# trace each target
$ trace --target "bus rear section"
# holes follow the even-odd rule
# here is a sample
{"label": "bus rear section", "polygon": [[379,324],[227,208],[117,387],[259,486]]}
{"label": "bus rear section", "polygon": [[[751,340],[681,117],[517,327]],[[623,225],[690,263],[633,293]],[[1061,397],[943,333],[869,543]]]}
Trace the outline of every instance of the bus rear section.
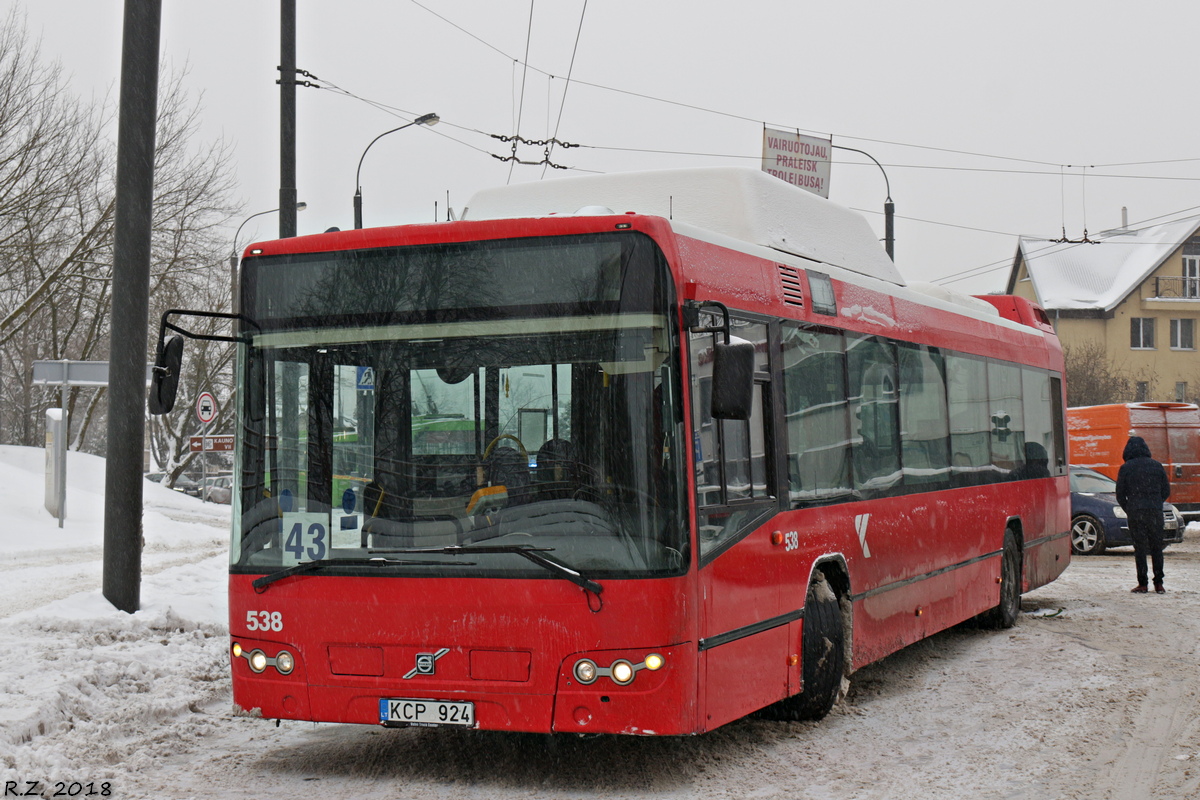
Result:
{"label": "bus rear section", "polygon": [[1139,436],[1146,441],[1154,458],[1164,464],[1171,487],[1171,503],[1188,516],[1200,516],[1200,407],[1193,404],[1166,402],[1139,403],[1102,405],[1071,408],[1067,411],[1071,464],[1093,469],[1115,479],[1123,460],[1123,450],[1130,435]]}

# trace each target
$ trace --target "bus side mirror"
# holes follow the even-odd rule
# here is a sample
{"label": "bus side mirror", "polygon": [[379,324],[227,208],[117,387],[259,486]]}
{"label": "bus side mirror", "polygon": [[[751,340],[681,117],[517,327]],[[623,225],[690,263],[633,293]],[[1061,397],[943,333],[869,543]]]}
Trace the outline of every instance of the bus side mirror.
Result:
{"label": "bus side mirror", "polygon": [[184,341],[182,336],[171,336],[159,351],[152,371],[150,388],[148,398],[148,409],[151,414],[158,415],[169,413],[174,407],[178,386],[182,361]]}
{"label": "bus side mirror", "polygon": [[753,343],[742,341],[727,343],[715,343],[714,350],[711,409],[713,418],[723,419],[749,420],[753,404],[755,360],[755,349]]}

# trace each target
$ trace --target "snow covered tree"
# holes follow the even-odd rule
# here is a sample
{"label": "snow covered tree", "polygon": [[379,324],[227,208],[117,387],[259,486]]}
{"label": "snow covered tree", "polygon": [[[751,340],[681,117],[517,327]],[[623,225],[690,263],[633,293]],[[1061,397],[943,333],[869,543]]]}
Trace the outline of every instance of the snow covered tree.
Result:
{"label": "snow covered tree", "polygon": [[[112,102],[84,103],[72,95],[59,65],[46,63],[17,15],[9,14],[0,33],[0,442],[39,446],[45,408],[59,405],[59,392],[31,385],[32,361],[44,359],[106,360],[108,350],[115,185],[114,107]],[[185,89],[186,71],[165,71],[159,98],[151,274],[151,327],[156,334],[159,314],[170,307],[229,309],[226,224],[239,210],[231,200],[233,189],[229,146],[222,142],[198,144],[200,105]],[[74,448],[104,452],[104,390],[72,389],[67,403]],[[198,343],[188,351],[198,375],[218,390],[229,381],[232,349],[217,343]],[[186,454],[188,429],[165,460],[181,463],[180,448]],[[182,430],[187,428],[181,408],[173,423]]]}

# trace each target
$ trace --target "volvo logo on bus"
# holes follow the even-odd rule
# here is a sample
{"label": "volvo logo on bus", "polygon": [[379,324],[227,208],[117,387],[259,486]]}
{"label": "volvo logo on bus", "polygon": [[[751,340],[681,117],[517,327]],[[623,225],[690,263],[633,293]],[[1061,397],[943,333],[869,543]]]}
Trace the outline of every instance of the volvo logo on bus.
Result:
{"label": "volvo logo on bus", "polygon": [[416,656],[416,663],[413,669],[403,676],[404,679],[410,679],[418,675],[431,675],[435,674],[436,668],[436,661],[448,653],[450,648],[442,648],[434,653],[418,653]]}

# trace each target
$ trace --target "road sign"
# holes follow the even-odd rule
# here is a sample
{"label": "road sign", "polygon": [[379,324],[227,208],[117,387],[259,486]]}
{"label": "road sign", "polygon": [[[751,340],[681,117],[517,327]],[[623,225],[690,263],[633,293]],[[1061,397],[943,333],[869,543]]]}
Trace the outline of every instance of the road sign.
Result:
{"label": "road sign", "polygon": [[204,391],[198,396],[195,407],[198,420],[202,423],[207,424],[213,421],[217,415],[217,407],[215,399],[211,393]]}
{"label": "road sign", "polygon": [[762,170],[782,180],[826,198],[829,194],[832,139],[802,135],[798,133],[763,127],[763,147]]}
{"label": "road sign", "polygon": [[359,391],[368,391],[373,392],[375,389],[375,372],[373,367],[365,366],[358,366],[356,374],[356,389]]}
{"label": "road sign", "polygon": [[234,449],[234,435],[211,435],[209,436],[191,436],[189,439],[189,452],[195,453],[206,452],[228,452]]}

